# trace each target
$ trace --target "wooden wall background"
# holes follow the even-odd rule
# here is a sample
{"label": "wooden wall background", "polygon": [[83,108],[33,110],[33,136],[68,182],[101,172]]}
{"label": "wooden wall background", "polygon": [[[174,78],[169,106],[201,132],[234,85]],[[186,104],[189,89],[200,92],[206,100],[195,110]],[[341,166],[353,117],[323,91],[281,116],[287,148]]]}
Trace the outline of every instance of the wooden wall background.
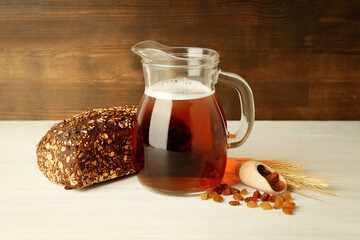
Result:
{"label": "wooden wall background", "polygon": [[[340,1],[319,1],[251,0],[245,1],[227,0],[190,1],[102,0],[0,0],[0,119],[62,119],[82,111],[98,107],[138,103],[143,91],[143,83],[140,59],[129,50],[132,45],[143,40],[155,40],[168,45],[199,46],[215,49],[221,53],[220,68],[243,76],[250,84],[254,92],[257,119],[298,119],[313,120],[336,119],[360,120],[360,2],[356,0]],[[237,118],[233,100],[224,102],[225,94],[234,99],[237,95],[228,88],[218,87],[218,94],[221,98],[228,118]]]}

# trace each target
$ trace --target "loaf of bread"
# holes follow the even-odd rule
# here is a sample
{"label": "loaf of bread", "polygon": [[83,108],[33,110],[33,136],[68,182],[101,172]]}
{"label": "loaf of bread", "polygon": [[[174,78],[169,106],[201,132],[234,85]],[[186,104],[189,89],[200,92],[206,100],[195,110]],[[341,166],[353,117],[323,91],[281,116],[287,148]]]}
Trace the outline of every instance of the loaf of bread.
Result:
{"label": "loaf of bread", "polygon": [[79,114],[55,124],[40,141],[37,146],[37,162],[40,169],[47,178],[51,181],[65,185],[65,189],[82,188],[112,179],[137,172],[132,162],[131,152],[132,144],[132,125],[136,111],[136,106],[123,106],[110,108],[96,109]]}

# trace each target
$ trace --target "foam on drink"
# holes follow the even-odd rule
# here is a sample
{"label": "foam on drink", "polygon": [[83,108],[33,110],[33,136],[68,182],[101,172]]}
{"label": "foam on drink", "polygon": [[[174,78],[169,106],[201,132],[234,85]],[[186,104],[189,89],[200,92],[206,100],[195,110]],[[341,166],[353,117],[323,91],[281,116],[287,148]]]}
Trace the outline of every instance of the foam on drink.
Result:
{"label": "foam on drink", "polygon": [[145,94],[154,98],[160,99],[179,100],[183,100],[196,99],[206,97],[211,95],[215,92],[200,82],[192,80],[185,78],[178,78],[176,79],[172,79],[158,82],[151,86],[145,89]]}

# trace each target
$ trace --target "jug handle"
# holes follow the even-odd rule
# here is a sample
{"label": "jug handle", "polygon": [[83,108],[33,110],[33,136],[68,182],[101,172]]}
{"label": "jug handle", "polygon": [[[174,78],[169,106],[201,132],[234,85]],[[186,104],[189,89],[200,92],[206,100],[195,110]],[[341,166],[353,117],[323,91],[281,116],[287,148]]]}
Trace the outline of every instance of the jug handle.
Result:
{"label": "jug handle", "polygon": [[238,128],[234,134],[235,138],[234,139],[228,138],[228,142],[229,148],[234,148],[242,145],[246,141],[250,134],[252,130],[254,124],[255,116],[255,109],[253,95],[251,88],[245,80],[237,74],[226,72],[219,70],[218,75],[218,83],[235,88],[239,96],[240,102],[240,121],[239,119],[240,124]]}

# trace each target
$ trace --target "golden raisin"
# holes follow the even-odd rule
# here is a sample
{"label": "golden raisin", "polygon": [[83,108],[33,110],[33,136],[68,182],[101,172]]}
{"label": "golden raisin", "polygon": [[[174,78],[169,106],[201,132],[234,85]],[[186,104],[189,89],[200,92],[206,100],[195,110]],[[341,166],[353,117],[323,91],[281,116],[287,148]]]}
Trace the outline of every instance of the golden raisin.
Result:
{"label": "golden raisin", "polygon": [[281,181],[278,181],[278,189],[280,189],[276,191],[282,191],[286,189],[287,185],[286,186],[285,182]]}
{"label": "golden raisin", "polygon": [[245,188],[243,189],[242,189],[240,193],[243,195],[246,195],[247,193],[247,189]]}
{"label": "golden raisin", "polygon": [[202,193],[201,192],[200,197],[202,200],[207,200],[208,198],[208,194],[206,193]]}
{"label": "golden raisin", "polygon": [[279,179],[279,174],[276,172],[274,172],[266,176],[266,180],[268,181],[270,185],[278,181]]}
{"label": "golden raisin", "polygon": [[217,193],[211,191],[207,193],[208,197],[209,198],[213,198],[216,194]]}
{"label": "golden raisin", "polygon": [[273,195],[269,197],[269,202],[275,202],[275,200],[276,196],[274,195]]}
{"label": "golden raisin", "polygon": [[272,207],[270,203],[271,202],[266,201],[265,202],[261,202],[260,205],[260,207],[264,210],[268,210],[272,209]]}
{"label": "golden raisin", "polygon": [[286,193],[282,195],[282,196],[285,202],[286,201],[291,201],[292,199],[292,197],[290,193]]}
{"label": "golden raisin", "polygon": [[247,204],[248,207],[253,208],[257,207],[257,203],[253,201],[249,201]]}
{"label": "golden raisin", "polygon": [[282,191],[286,189],[286,184],[282,181],[276,181],[278,182],[270,183],[270,184],[273,189],[273,190],[277,192]]}
{"label": "golden raisin", "polygon": [[261,201],[266,202],[264,201],[268,201],[270,196],[269,193],[265,192],[261,195],[261,198],[260,196]]}
{"label": "golden raisin", "polygon": [[239,193],[235,193],[233,196],[234,199],[238,201],[242,201],[243,200],[243,196]]}
{"label": "golden raisin", "polygon": [[245,197],[245,202],[247,202],[252,201],[257,202],[257,198],[255,197],[247,197],[246,199]]}
{"label": "golden raisin", "polygon": [[240,202],[238,201],[229,201],[229,203],[231,206],[235,206],[240,205]]}
{"label": "golden raisin", "polygon": [[285,214],[292,215],[293,214],[293,210],[291,209],[283,208],[282,210]]}
{"label": "golden raisin", "polygon": [[282,206],[283,202],[283,198],[281,197],[276,197],[275,200],[274,208],[276,209],[280,209]]}
{"label": "golden raisin", "polygon": [[292,210],[295,209],[296,205],[295,202],[285,201],[284,203],[283,201],[282,208],[284,209],[288,209]]}
{"label": "golden raisin", "polygon": [[221,194],[225,196],[227,196],[231,194],[231,193],[230,189],[227,189],[223,190]]}
{"label": "golden raisin", "polygon": [[261,197],[261,193],[257,190],[253,193],[253,197],[260,198]]}
{"label": "golden raisin", "polygon": [[240,190],[235,188],[230,188],[231,194],[240,193]]}
{"label": "golden raisin", "polygon": [[219,203],[223,202],[223,200],[222,196],[221,196],[217,194],[213,197],[213,199],[215,202],[219,202]]}

